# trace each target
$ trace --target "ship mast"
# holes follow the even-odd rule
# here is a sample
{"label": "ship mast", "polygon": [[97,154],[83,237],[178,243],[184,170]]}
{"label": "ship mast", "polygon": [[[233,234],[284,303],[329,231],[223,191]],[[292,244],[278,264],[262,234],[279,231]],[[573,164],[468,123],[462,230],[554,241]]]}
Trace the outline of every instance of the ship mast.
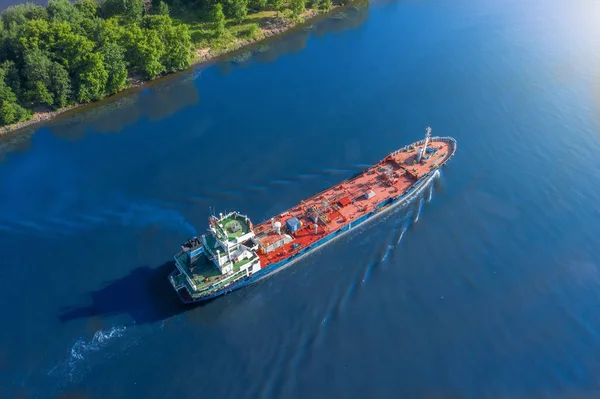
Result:
{"label": "ship mast", "polygon": [[423,155],[425,155],[426,150],[430,137],[431,129],[432,128],[428,127],[426,129],[426,135],[424,144],[421,150],[422,151],[419,151],[417,158],[417,163],[420,163]]}

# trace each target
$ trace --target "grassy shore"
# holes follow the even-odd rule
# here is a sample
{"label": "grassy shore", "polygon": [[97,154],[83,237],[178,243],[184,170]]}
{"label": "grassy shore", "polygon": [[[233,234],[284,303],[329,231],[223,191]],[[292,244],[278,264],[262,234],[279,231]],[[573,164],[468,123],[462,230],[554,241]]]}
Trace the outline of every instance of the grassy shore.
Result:
{"label": "grassy shore", "polygon": [[[250,11],[246,18],[242,21],[227,20],[225,33],[220,36],[216,36],[210,17],[205,11],[197,10],[174,11],[171,15],[175,23],[179,23],[187,25],[193,41],[195,57],[192,67],[212,61],[218,57],[232,52],[274,36],[281,34],[293,28],[298,27],[319,16],[330,14],[334,11],[366,0],[354,0],[346,3],[334,2],[330,11],[326,13],[309,8],[298,17],[293,19],[289,8],[280,12],[269,10],[254,13]],[[31,119],[10,125],[0,127],[0,135],[4,134],[47,121],[63,113],[89,104],[79,104],[58,110],[40,109],[36,111]],[[141,79],[129,79],[129,89],[139,87],[149,81]],[[122,91],[116,95],[123,95]]]}
{"label": "grassy shore", "polygon": [[[226,29],[224,35],[216,36],[210,14],[203,10],[187,10],[183,12],[175,12],[171,14],[174,21],[187,25],[196,49],[196,53],[200,62],[206,59],[232,51],[249,44],[283,32],[293,27],[304,23],[321,14],[327,14],[321,10],[307,8],[299,17],[293,17],[291,10],[286,8],[280,12],[273,10],[265,10],[257,12],[250,11],[242,21],[236,21],[232,19],[226,20]],[[344,5],[349,5],[350,1],[343,2],[339,0],[332,3],[331,11]]]}

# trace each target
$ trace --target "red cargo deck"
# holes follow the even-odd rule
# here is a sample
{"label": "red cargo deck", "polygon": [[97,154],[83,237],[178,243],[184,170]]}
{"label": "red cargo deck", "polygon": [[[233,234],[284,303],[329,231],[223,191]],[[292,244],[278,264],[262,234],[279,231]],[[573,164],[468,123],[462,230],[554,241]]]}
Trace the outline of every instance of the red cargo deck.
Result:
{"label": "red cargo deck", "polygon": [[[267,253],[259,251],[262,268],[291,256],[325,236],[342,228],[349,223],[374,210],[381,201],[401,195],[417,182],[421,177],[444,164],[454,153],[454,142],[438,138],[432,138],[427,146],[434,153],[425,155],[421,163],[416,163],[417,155],[423,146],[423,142],[409,150],[392,153],[377,164],[364,170],[360,175],[340,183],[304,201],[299,205],[274,217],[273,222],[280,222],[283,227],[280,235],[276,233],[269,220],[254,227],[256,237],[264,248],[282,239],[285,233],[292,237],[291,241]],[[294,216],[302,222],[302,228],[291,234],[285,228],[285,222]],[[314,217],[318,218],[316,234]]]}

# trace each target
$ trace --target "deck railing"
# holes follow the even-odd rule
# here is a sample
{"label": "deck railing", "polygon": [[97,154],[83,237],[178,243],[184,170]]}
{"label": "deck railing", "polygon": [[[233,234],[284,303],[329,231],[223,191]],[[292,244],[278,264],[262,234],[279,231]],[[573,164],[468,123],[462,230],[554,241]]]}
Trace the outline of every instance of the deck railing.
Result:
{"label": "deck railing", "polygon": [[242,278],[248,274],[246,269],[234,274],[198,292],[203,296],[211,294],[229,285]]}
{"label": "deck railing", "polygon": [[[455,139],[451,137],[447,136],[442,137],[438,136],[430,138],[430,142],[436,141],[440,141],[448,143],[450,143],[452,148],[452,153],[451,151],[450,157],[452,157],[453,156],[457,146],[457,143]],[[426,139],[423,139],[407,145],[393,152],[392,155],[396,155],[407,150],[408,149],[414,146],[417,146],[424,143]]]}
{"label": "deck railing", "polygon": [[178,270],[185,276],[187,281],[194,290],[198,290],[196,285],[190,277],[187,272],[185,266],[181,265],[177,256],[175,256],[175,263]]}
{"label": "deck railing", "polygon": [[[249,269],[240,270],[237,272],[205,288],[198,287],[190,276],[185,270],[185,267],[180,264],[177,258],[175,258],[177,268],[184,276],[191,289],[190,294],[194,296],[199,293],[203,296],[210,294],[229,285],[234,282],[244,277],[249,275]],[[186,284],[184,283],[177,284],[171,275],[170,279],[174,287],[178,288]],[[252,262],[257,259],[249,259],[246,263]]]}

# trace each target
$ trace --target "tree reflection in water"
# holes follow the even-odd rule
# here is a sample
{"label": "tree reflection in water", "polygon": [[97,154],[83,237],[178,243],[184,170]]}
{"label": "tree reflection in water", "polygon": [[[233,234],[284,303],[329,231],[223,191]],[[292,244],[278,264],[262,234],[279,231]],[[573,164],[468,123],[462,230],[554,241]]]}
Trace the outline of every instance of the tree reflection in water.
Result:
{"label": "tree reflection in water", "polygon": [[[357,28],[367,21],[369,14],[369,0],[360,0],[349,6],[335,10],[330,14],[320,16],[311,21],[309,25],[303,25],[295,28],[281,36],[276,36],[250,48],[242,49],[226,56],[217,65],[220,71],[226,75],[232,72],[236,65],[242,67],[248,66],[254,61],[261,63],[268,63],[276,61],[281,56],[299,52],[306,48],[306,43],[311,36],[321,37],[330,33],[337,33]],[[252,57],[239,57],[240,54],[252,53]],[[241,58],[246,60],[242,62],[234,62]]]}
{"label": "tree reflection in water", "polygon": [[[116,133],[144,118],[153,121],[162,119],[174,114],[183,109],[199,103],[200,99],[197,82],[205,66],[199,66],[188,71],[172,75],[116,95],[99,102],[87,105],[67,112],[50,121],[24,128],[0,138],[0,163],[7,153],[18,151],[28,151],[32,135],[42,127],[49,129],[53,136],[71,140],[83,139],[89,130],[102,133]],[[309,38],[313,35],[320,37],[329,33],[341,32],[359,27],[369,18],[369,1],[361,0],[349,6],[341,8],[328,15],[322,15],[311,21],[311,25],[300,26],[281,36],[276,36],[252,47],[228,55],[217,61],[216,66],[224,74],[228,74],[235,70],[231,60],[237,55],[250,52],[252,56],[237,66],[242,67],[249,65],[254,61],[261,63],[275,62],[281,55],[296,53],[304,49]]]}

